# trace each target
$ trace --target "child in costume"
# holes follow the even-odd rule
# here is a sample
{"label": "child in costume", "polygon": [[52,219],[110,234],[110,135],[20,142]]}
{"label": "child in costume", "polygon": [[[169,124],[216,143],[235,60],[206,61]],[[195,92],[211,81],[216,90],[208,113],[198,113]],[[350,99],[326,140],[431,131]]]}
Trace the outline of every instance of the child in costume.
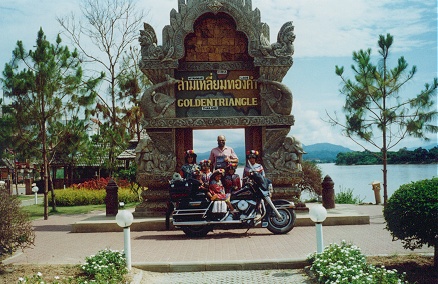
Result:
{"label": "child in costume", "polygon": [[201,169],[202,179],[203,182],[208,185],[210,181],[210,176],[211,178],[212,173],[210,169],[211,163],[211,161],[209,160],[203,159],[205,160],[201,160],[199,164]]}
{"label": "child in costume", "polygon": [[211,200],[213,201],[217,200],[221,201],[225,201],[232,214],[236,213],[238,212],[234,210],[234,208],[230,202],[230,195],[229,193],[225,193],[225,189],[223,185],[222,184],[221,180],[224,175],[225,174],[224,169],[218,169],[213,172],[211,176],[209,188],[209,192],[211,196]]}
{"label": "child in costume", "polygon": [[226,171],[225,177],[224,178],[224,182],[225,192],[227,193],[231,193],[240,189],[241,187],[241,183],[240,176],[235,172],[237,167],[237,163],[229,163],[226,167],[225,171]]}
{"label": "child in costume", "polygon": [[247,151],[246,159],[247,157],[247,163],[244,169],[243,174],[244,177],[248,177],[251,171],[254,171],[258,172],[263,176],[265,176],[265,174],[263,166],[260,164],[256,163],[257,158],[258,160],[259,152],[255,150],[249,150],[251,151]]}

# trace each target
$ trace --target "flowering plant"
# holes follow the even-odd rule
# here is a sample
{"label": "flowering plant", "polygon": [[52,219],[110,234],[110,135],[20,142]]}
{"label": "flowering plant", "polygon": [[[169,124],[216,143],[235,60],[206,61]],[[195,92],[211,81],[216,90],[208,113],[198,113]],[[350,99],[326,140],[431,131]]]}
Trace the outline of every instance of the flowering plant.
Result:
{"label": "flowering plant", "polygon": [[390,284],[395,283],[408,283],[404,281],[405,276],[398,274],[396,270],[388,270],[383,267],[376,267],[366,263],[366,257],[361,253],[360,248],[352,244],[347,244],[347,242],[343,240],[340,245],[336,244],[331,244],[325,248],[323,252],[319,254],[314,253],[308,256],[308,261],[312,264],[310,270],[315,273],[319,283],[343,283],[347,284],[372,283],[386,283]]}
{"label": "flowering plant", "polygon": [[86,258],[86,263],[80,267],[85,273],[88,277],[93,279],[100,283],[121,283],[123,279],[124,275],[128,273],[126,266],[126,259],[123,253],[116,250],[105,249],[100,251],[95,255],[90,256]]}

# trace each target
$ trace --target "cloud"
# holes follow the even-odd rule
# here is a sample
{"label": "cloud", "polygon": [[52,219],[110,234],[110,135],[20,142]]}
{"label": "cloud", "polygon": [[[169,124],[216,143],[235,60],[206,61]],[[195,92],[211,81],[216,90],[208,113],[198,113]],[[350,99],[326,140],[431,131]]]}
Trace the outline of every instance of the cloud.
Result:
{"label": "cloud", "polygon": [[[269,24],[271,43],[276,41],[278,31],[285,22],[293,21],[296,33],[294,63],[283,81],[292,89],[294,96],[293,114],[296,121],[290,134],[296,135],[305,145],[322,142],[341,143],[349,147],[356,147],[353,143],[341,136],[339,129],[335,129],[320,119],[325,116],[325,110],[340,112],[344,102],[338,91],[340,80],[334,73],[334,65],[345,66],[346,71],[352,63],[351,53],[360,49],[372,48],[376,56],[378,34],[391,33],[395,38],[392,52],[396,52],[395,61],[401,54],[406,56],[409,63],[418,66],[418,72],[412,81],[414,91],[408,93],[416,93],[423,88],[425,82],[430,82],[437,72],[437,31],[436,0],[384,0],[378,1],[358,0],[252,0],[252,9],[258,8],[261,13],[261,21]],[[42,27],[49,40],[53,41],[61,28],[55,18],[67,16],[71,13],[80,14],[79,6],[80,0],[65,1],[53,0],[36,1],[22,0],[4,0],[0,5],[0,26],[2,30],[0,45],[0,68],[11,59],[17,40],[22,40],[26,49],[31,49],[34,45],[39,28]],[[158,45],[162,44],[162,28],[170,23],[170,12],[173,8],[178,11],[178,0],[139,0],[135,3],[139,9],[144,9],[147,14],[144,20],[153,26],[158,38]],[[208,151],[217,145],[216,140],[218,134],[226,134],[227,144],[235,147],[244,143],[244,130],[230,130],[206,130],[194,132],[194,143],[197,151]],[[61,34],[64,44],[69,44],[67,38]],[[415,144],[421,144],[418,139]]]}

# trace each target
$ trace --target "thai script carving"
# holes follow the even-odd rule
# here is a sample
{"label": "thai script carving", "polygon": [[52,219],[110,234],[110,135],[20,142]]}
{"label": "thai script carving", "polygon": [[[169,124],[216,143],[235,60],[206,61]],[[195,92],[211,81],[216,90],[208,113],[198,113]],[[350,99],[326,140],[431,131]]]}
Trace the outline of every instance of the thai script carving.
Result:
{"label": "thai script carving", "polygon": [[191,78],[190,77],[186,79],[182,78],[178,84],[178,91],[193,91],[216,90],[250,90],[257,89],[257,84],[256,80],[253,80],[252,76],[244,76],[245,78],[238,79],[232,80],[227,79],[223,80],[220,80],[208,78],[199,77]]}

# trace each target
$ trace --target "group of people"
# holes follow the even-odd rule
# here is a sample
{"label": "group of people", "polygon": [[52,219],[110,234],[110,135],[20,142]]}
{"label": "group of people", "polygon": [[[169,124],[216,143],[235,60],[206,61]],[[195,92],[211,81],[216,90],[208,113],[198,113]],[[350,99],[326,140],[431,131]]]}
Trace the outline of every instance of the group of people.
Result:
{"label": "group of people", "polygon": [[[206,190],[211,200],[222,200],[226,202],[231,212],[236,212],[230,202],[230,194],[238,190],[242,187],[240,176],[236,172],[239,160],[233,148],[226,146],[226,137],[220,134],[217,139],[218,147],[212,148],[209,159],[200,161],[198,166],[196,159],[198,155],[192,150],[185,151],[185,163],[181,168],[180,175],[186,179],[193,179],[198,180],[200,184],[200,188]],[[243,172],[243,178],[249,177],[251,171],[256,171],[265,176],[264,170],[262,165],[257,163],[259,152],[255,150],[251,150],[246,153],[247,162]]]}

